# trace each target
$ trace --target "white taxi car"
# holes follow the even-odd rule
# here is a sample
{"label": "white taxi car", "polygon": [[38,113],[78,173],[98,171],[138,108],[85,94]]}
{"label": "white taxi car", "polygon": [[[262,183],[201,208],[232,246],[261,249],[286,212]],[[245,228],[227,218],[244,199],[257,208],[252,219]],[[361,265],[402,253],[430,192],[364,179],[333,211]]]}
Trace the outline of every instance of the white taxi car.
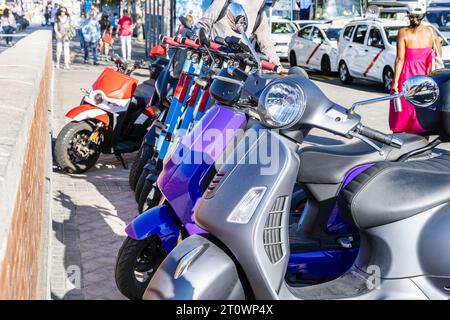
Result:
{"label": "white taxi car", "polygon": [[297,32],[297,28],[291,21],[284,19],[275,19],[277,18],[271,20],[271,39],[275,46],[276,51],[278,55],[281,59],[288,59],[288,46],[291,39],[293,35]]}
{"label": "white taxi car", "polygon": [[[347,84],[351,83],[354,78],[365,79],[382,83],[385,90],[389,91],[393,80],[396,55],[396,44],[399,29],[407,25],[407,22],[402,20],[382,19],[363,19],[352,21],[344,27],[340,35],[338,49],[339,53],[338,62],[338,67],[339,77],[342,83]],[[443,41],[443,60],[447,65],[450,61],[450,47],[448,42],[437,29],[436,30]]]}
{"label": "white taxi car", "polygon": [[304,27],[295,35],[292,38],[289,47],[289,59],[291,66],[299,66],[314,70],[319,70],[326,74],[337,71],[338,46],[337,41],[342,28],[328,24],[312,24]]}

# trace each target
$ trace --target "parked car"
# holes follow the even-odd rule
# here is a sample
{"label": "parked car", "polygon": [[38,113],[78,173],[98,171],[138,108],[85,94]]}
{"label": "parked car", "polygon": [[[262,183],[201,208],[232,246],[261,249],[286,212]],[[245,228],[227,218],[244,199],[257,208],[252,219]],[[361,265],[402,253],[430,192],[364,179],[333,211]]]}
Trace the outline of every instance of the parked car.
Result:
{"label": "parked car", "polygon": [[[390,91],[393,78],[396,54],[396,44],[399,29],[407,25],[407,22],[402,20],[380,19],[362,19],[360,20],[355,20],[346,25],[340,35],[338,49],[339,54],[338,59],[338,67],[339,77],[342,83],[347,84],[351,83],[354,78],[365,79],[381,83],[386,91]],[[450,66],[450,48],[449,43],[445,37],[437,29],[432,26],[438,33],[443,42],[443,59],[446,66]]]}
{"label": "parked car", "polygon": [[342,28],[333,26],[330,24],[311,24],[304,27],[296,34],[292,38],[289,47],[289,59],[291,66],[299,66],[310,69],[319,70],[326,74],[337,71],[337,63],[338,51],[337,40],[342,29]]}
{"label": "parked car", "polygon": [[281,59],[288,59],[288,46],[291,39],[293,35],[297,32],[297,28],[291,21],[284,19],[272,19],[271,26],[271,38],[274,43],[275,47],[277,53]]}
{"label": "parked car", "polygon": [[28,27],[29,25],[29,21],[25,18],[24,17],[17,14],[18,13],[13,13],[14,17],[16,21],[16,30],[18,31],[22,31]]}

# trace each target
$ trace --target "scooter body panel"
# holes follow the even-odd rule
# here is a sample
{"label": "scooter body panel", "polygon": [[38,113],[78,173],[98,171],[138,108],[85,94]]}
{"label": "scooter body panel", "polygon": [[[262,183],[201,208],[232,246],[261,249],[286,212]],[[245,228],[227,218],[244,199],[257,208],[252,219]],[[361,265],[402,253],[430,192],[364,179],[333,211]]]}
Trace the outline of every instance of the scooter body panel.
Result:
{"label": "scooter body panel", "polygon": [[224,106],[216,105],[206,114],[189,135],[183,137],[170,158],[166,159],[163,169],[158,179],[158,185],[162,193],[176,213],[183,225],[193,232],[200,233],[204,231],[196,226],[192,216],[192,209],[195,203],[203,194],[202,185],[203,180],[207,174],[221,156],[238,132],[243,127],[246,122],[246,118],[245,114],[233,110]]}
{"label": "scooter body panel", "polygon": [[98,107],[88,104],[83,104],[70,110],[65,116],[75,121],[81,121],[89,119],[92,119],[103,123],[106,128],[109,126],[110,122],[109,116],[105,111]]}
{"label": "scooter body panel", "polygon": [[166,251],[169,252],[175,247],[180,236],[181,228],[171,207],[167,205],[163,205],[161,206],[152,208],[137,217],[127,226],[125,230],[128,236],[136,240],[143,240],[155,234],[159,236]]}
{"label": "scooter body panel", "polygon": [[[205,194],[195,213],[195,220],[199,226],[205,228],[227,246],[242,266],[244,270],[256,297],[260,299],[271,299],[276,298],[278,290],[283,282],[289,258],[289,249],[288,245],[290,197],[293,191],[300,163],[297,152],[298,145],[261,125],[257,125],[248,130],[236,149],[230,156],[238,160],[235,164],[227,163],[219,169],[225,174],[224,178],[214,191]],[[266,188],[248,223],[233,223],[228,221],[230,215],[249,191],[256,187]],[[254,160],[267,161],[268,159],[274,162],[267,165],[266,170],[260,165],[254,165]],[[262,147],[267,151],[263,159],[260,158]]]}
{"label": "scooter body panel", "polygon": [[195,235],[190,237],[177,246],[162,263],[153,276],[143,296],[143,300],[156,300],[160,299],[167,300],[173,299],[180,300],[228,300],[241,300],[245,299],[245,293],[234,261],[220,248],[208,239],[198,235]]}

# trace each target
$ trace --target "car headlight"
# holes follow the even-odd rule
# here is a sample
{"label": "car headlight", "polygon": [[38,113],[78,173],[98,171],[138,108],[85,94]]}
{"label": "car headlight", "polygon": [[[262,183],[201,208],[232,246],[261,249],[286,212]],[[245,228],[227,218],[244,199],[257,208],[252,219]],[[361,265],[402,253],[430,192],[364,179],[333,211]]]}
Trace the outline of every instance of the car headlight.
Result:
{"label": "car headlight", "polygon": [[259,99],[258,112],[263,122],[273,128],[288,128],[294,125],[301,117],[306,107],[306,98],[303,90],[299,85],[288,80],[283,79],[272,83],[264,89]]}

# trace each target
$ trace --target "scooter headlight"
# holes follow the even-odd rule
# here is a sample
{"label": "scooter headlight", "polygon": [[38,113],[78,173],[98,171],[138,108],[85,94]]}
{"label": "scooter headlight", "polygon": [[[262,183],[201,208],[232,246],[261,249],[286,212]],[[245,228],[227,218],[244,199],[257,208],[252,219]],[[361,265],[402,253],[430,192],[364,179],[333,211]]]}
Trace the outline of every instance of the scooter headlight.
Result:
{"label": "scooter headlight", "polygon": [[291,81],[284,79],[273,82],[265,88],[261,95],[259,100],[258,113],[262,121],[272,128],[288,128],[294,125],[301,117],[306,107],[306,99],[303,89],[297,84]]}

